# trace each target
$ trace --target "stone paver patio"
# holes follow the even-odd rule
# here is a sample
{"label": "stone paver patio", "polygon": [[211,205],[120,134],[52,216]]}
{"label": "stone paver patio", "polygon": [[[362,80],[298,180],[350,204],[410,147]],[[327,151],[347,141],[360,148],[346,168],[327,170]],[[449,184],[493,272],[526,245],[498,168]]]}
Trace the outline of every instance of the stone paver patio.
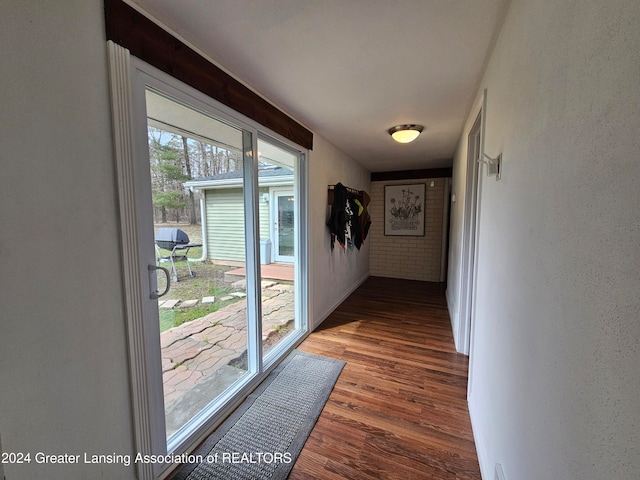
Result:
{"label": "stone paver patio", "polygon": [[[181,410],[197,408],[193,404],[204,406],[235,381],[244,371],[237,366],[247,347],[246,297],[237,302],[227,306],[202,318],[191,321],[165,331],[161,333],[161,344],[164,397],[168,435],[180,427],[186,413]],[[294,321],[294,289],[292,285],[270,282],[262,282],[262,307],[263,323],[262,340],[264,344],[281,329]],[[196,395],[204,398],[198,399],[186,398]]]}

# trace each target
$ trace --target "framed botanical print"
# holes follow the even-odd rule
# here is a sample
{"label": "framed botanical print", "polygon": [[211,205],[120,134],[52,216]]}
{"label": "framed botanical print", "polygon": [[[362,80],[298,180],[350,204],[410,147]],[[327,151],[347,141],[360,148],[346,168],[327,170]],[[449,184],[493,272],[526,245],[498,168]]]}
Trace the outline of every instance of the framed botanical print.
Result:
{"label": "framed botanical print", "polygon": [[425,236],[425,210],[426,184],[406,184],[404,185],[386,185],[384,199],[384,234],[387,236]]}

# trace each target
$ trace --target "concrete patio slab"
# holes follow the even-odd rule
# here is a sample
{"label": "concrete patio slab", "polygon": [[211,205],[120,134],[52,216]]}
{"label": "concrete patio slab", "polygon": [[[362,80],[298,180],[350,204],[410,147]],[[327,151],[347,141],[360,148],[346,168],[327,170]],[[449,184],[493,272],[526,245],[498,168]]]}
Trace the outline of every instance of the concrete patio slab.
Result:
{"label": "concrete patio slab", "polygon": [[195,415],[201,411],[214,399],[246,373],[245,371],[228,365],[222,365],[211,374],[203,377],[202,380],[191,388],[188,395],[180,395],[165,404],[167,436],[172,435]]}
{"label": "concrete patio slab", "polygon": [[168,309],[173,309],[180,301],[181,300],[172,299],[168,299],[164,301],[163,301],[161,305],[159,304],[160,309],[161,308]]}
{"label": "concrete patio slab", "polygon": [[186,300],[182,302],[179,306],[179,308],[189,308],[197,305],[199,301],[198,299],[189,299],[191,300]]}
{"label": "concrete patio slab", "polygon": [[[170,435],[240,377],[246,364],[247,334],[247,302],[244,298],[217,311],[161,333],[161,346],[164,393],[164,401],[166,406],[167,430]],[[282,328],[294,320],[294,294],[292,286],[271,282],[263,282],[263,323],[262,340],[268,350],[269,338],[282,332]],[[246,296],[243,292],[238,292],[229,299],[237,299]]]}

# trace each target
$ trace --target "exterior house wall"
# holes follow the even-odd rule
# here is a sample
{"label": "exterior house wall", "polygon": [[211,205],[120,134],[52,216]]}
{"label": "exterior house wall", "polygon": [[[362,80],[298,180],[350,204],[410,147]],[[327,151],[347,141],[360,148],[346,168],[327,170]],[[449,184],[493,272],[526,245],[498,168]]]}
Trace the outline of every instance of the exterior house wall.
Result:
{"label": "exterior house wall", "polygon": [[[208,258],[219,260],[245,261],[244,197],[242,188],[226,188],[224,189],[211,189],[205,190],[206,207],[207,253]],[[269,222],[270,216],[269,203],[260,201],[259,207],[260,239],[269,239]],[[259,188],[259,194],[268,193],[269,188]]]}
{"label": "exterior house wall", "polygon": [[[371,199],[369,209],[372,220],[372,224],[370,232],[371,252],[370,273],[374,276],[436,282],[440,282],[442,249],[442,240],[445,182],[449,179],[438,178],[434,179],[415,179],[402,181],[372,182]],[[384,185],[425,184],[426,188],[425,231],[425,236],[384,236]],[[434,186],[430,186],[433,180]]]}
{"label": "exterior house wall", "polygon": [[478,112],[483,88],[487,88],[486,154],[504,154],[501,181],[480,174],[479,218],[469,403],[483,478],[494,478],[494,464],[501,463],[507,479],[534,480],[546,478],[596,480],[607,478],[636,479],[640,470],[640,378],[638,371],[640,346],[640,254],[639,188],[640,168],[640,65],[636,59],[640,46],[640,3],[635,0],[560,2],[552,0],[513,0],[481,84],[473,111],[469,115],[454,162],[451,246],[448,295],[454,321],[460,304],[462,226],[466,175],[466,137]]}
{"label": "exterior house wall", "polygon": [[[270,231],[271,215],[270,202],[265,202],[261,200],[259,202],[259,222],[260,240],[265,240],[270,238]],[[259,195],[261,198],[263,194],[269,195],[269,188],[260,187],[259,190]]]}

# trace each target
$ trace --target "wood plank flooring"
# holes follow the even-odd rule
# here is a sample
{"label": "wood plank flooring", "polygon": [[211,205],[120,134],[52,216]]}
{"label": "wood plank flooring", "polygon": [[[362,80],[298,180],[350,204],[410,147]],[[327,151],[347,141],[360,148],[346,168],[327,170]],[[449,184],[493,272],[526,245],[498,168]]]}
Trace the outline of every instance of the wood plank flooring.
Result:
{"label": "wood plank flooring", "polygon": [[289,480],[331,479],[392,479],[477,480],[481,479],[466,401],[468,358],[455,352],[443,287],[430,283],[371,277],[335,311],[299,346],[300,350],[343,360],[347,363],[322,413],[290,475]]}

